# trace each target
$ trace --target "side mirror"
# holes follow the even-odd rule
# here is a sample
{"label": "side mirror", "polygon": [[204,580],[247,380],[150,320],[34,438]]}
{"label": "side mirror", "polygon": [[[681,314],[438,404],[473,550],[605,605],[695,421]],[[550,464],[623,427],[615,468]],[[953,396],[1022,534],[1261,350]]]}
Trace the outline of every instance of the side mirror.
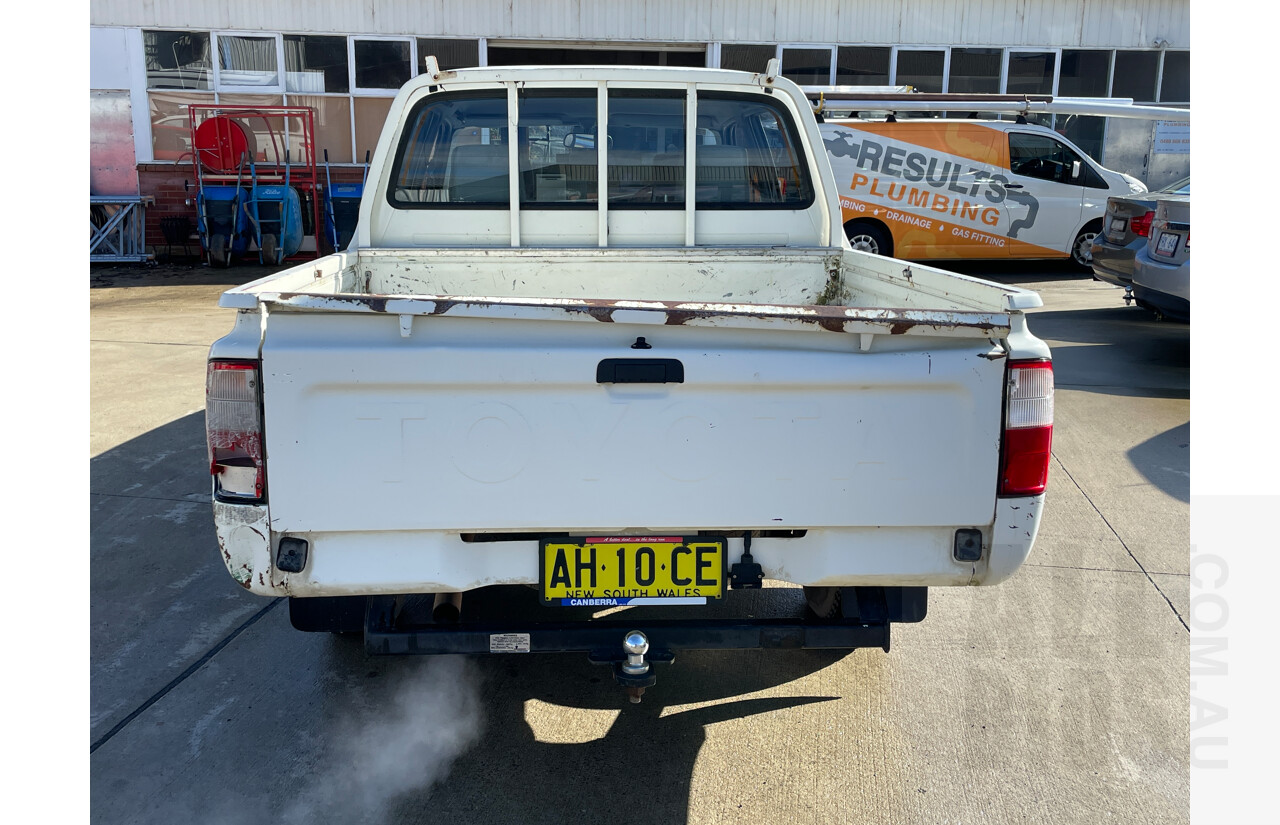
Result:
{"label": "side mirror", "polygon": [[1074,180],[1079,178],[1081,174],[1082,168],[1082,161],[1077,160],[1072,163],[1072,179]]}

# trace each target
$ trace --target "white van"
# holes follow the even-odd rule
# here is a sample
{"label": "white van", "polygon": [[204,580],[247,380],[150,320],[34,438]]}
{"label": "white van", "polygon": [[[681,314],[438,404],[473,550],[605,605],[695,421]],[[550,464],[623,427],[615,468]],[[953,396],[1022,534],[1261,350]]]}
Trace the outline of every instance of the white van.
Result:
{"label": "white van", "polygon": [[1084,267],[1090,265],[1092,240],[1100,231],[1108,197],[1146,192],[1146,185],[1131,176],[1103,168],[1058,133],[1033,123],[914,118],[899,121],[829,120],[819,127],[839,188],[845,230],[855,249],[906,259],[1071,258]]}

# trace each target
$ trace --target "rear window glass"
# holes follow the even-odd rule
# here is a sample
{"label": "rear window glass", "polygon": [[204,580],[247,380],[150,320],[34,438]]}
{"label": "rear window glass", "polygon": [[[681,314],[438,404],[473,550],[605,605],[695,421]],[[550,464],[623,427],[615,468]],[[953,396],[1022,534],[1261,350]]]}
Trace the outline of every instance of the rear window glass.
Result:
{"label": "rear window glass", "polygon": [[390,198],[393,205],[444,203],[495,208],[509,206],[509,174],[507,146],[507,102],[505,92],[483,95],[473,94],[430,97],[417,107],[404,133],[397,155]]}
{"label": "rear window glass", "polygon": [[[531,90],[520,95],[516,134],[509,135],[506,94],[502,92],[434,94],[414,107],[398,148],[388,200],[403,208],[508,208],[510,201],[510,154],[514,140],[520,176],[518,187],[522,209],[595,209],[599,198],[598,105],[595,90]],[[704,92],[698,98],[694,164],[696,205],[700,209],[804,209],[812,204],[815,196],[794,123],[782,105],[761,95]],[[682,91],[644,90],[610,90],[605,131],[609,209],[683,209],[686,192],[686,97]]]}
{"label": "rear window glass", "polygon": [[614,90],[609,95],[608,162],[610,208],[682,208],[685,200],[686,98],[683,92],[672,92],[664,97],[647,90]]}
{"label": "rear window glass", "polygon": [[521,197],[521,208],[577,207],[594,209],[597,198],[598,159],[595,144],[597,125],[597,98],[594,90],[529,93],[520,97],[518,126]]}
{"label": "rear window glass", "polygon": [[807,208],[814,200],[812,186],[793,122],[780,104],[763,96],[709,93],[699,96],[695,187],[698,208]]}

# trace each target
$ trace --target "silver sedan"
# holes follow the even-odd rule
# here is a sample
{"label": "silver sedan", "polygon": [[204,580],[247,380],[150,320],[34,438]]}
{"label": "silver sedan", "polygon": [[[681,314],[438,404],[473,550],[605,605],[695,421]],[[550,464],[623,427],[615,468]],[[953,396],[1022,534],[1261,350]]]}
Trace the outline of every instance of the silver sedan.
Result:
{"label": "silver sedan", "polygon": [[1190,196],[1190,178],[1188,177],[1153,192],[1109,198],[1102,231],[1093,240],[1091,265],[1096,279],[1130,290],[1132,285],[1135,257],[1147,244],[1157,204],[1160,200],[1172,196]]}

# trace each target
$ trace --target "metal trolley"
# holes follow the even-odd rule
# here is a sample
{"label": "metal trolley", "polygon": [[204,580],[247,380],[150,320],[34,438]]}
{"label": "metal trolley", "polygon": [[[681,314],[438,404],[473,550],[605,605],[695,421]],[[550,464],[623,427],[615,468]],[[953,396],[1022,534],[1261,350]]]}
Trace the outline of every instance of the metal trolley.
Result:
{"label": "metal trolley", "polygon": [[227,266],[255,246],[261,263],[279,265],[290,259],[319,256],[321,249],[321,189],[316,161],[313,108],[296,106],[240,106],[188,105],[192,149],[197,178],[197,224],[203,249],[211,265]]}

